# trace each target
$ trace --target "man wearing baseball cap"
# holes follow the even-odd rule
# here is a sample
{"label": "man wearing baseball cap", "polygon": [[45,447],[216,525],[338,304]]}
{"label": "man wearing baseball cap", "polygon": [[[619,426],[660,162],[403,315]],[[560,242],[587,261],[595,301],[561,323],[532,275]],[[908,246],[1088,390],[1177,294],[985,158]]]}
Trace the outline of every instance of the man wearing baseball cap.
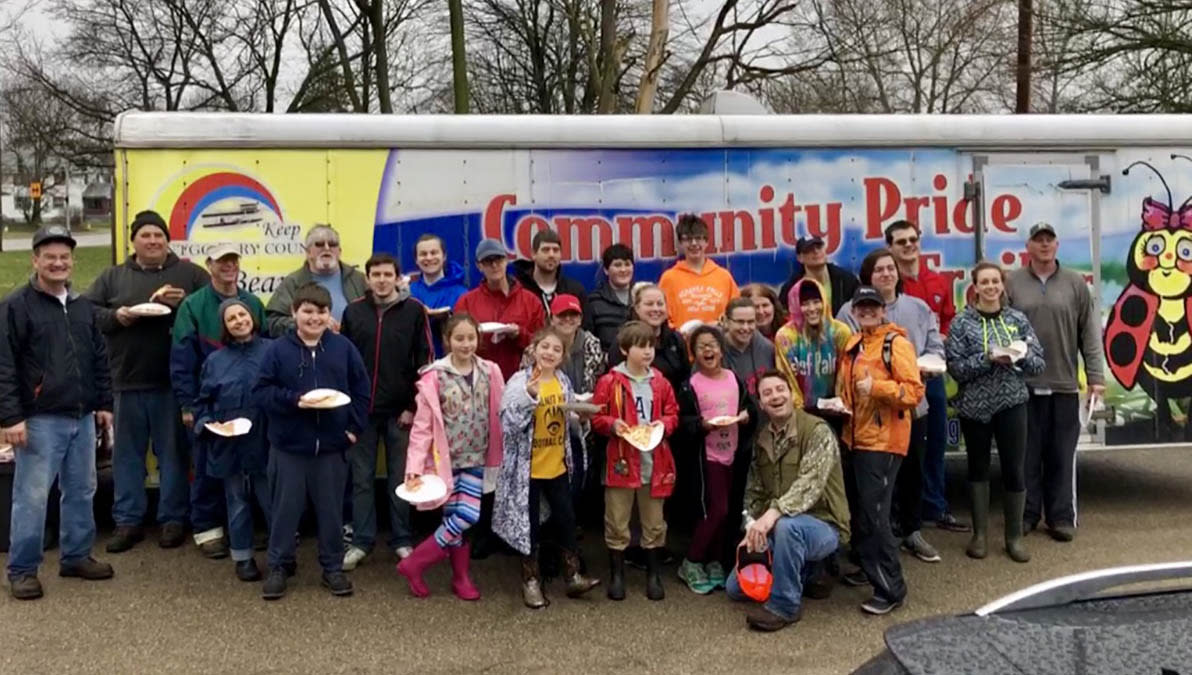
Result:
{"label": "man wearing baseball cap", "polygon": [[[223,323],[219,309],[223,301],[237,298],[247,307],[259,326],[265,326],[264,304],[253,294],[239,287],[240,267],[240,253],[237,244],[220,242],[207,249],[206,264],[212,282],[184,299],[175,314],[170,361],[170,369],[173,391],[182,413],[182,421],[187,430],[193,431],[194,411],[198,394],[201,369],[208,355],[222,347]],[[205,557],[222,558],[228,553],[222,526],[226,520],[226,503],[222,480],[207,475],[203,446],[195,444],[193,456],[193,479],[190,484],[190,518],[196,543]],[[176,532],[175,526],[167,526],[172,538]]]}
{"label": "man wearing baseball cap", "polygon": [[482,325],[478,356],[496,362],[507,380],[518,370],[523,351],[530,343],[532,337],[545,323],[545,310],[539,298],[507,275],[508,251],[502,242],[496,239],[484,239],[477,246],[475,252],[476,264],[483,277],[479,285],[463,295],[456,303],[454,313],[466,313]]}
{"label": "man wearing baseball cap", "polygon": [[[143,521],[148,508],[146,477],[146,453],[151,441],[158,462],[160,495],[156,518],[162,526],[160,545],[174,548],[182,543],[189,509],[188,466],[179,406],[172,389],[169,368],[173,314],[186,296],[208,285],[211,279],[204,269],[170,252],[168,226],[156,211],[138,212],[129,227],[133,253],[122,263],[104,270],[84,295],[95,305],[100,328],[106,337],[114,392],[115,444],[113,451],[114,502],[113,515],[117,528],[106,549],[114,553],[128,550],[143,538]],[[162,306],[170,311],[161,315],[150,314],[151,310],[164,311]]]}
{"label": "man wearing baseball cap", "polygon": [[1027,315],[1042,345],[1046,365],[1042,374],[1026,379],[1031,394],[1028,404],[1028,430],[1025,471],[1027,493],[1024,517],[1024,531],[1029,532],[1037,527],[1041,519],[1045,520],[1050,537],[1064,543],[1074,538],[1077,521],[1075,482],[1075,457],[1080,428],[1080,412],[1077,352],[1082,356],[1091,395],[1104,396],[1104,361],[1098,308],[1087,283],[1079,272],[1061,267],[1056,256],[1059,243],[1053,225],[1040,221],[1030,228],[1027,244],[1029,264],[1007,275],[1005,290],[1012,306]]}
{"label": "man wearing baseball cap", "polygon": [[43,558],[43,538],[50,487],[57,476],[61,493],[60,576],[97,580],[113,577],[112,567],[90,557],[96,532],[92,500],[96,490],[95,439],[97,417],[101,428],[112,424],[112,392],[106,350],[93,305],[70,290],[75,241],[65,226],[51,225],[36,230],[32,242],[33,278],[6,298],[0,310],[3,337],[0,341],[0,435],[16,450],[7,574],[13,598],[27,600],[39,598],[44,592],[36,574]]}
{"label": "man wearing baseball cap", "polygon": [[787,301],[790,289],[797,281],[805,277],[815,279],[829,295],[828,302],[832,308],[834,316],[838,316],[840,307],[850,299],[859,285],[857,277],[847,270],[827,261],[826,245],[823,239],[816,235],[800,237],[796,243],[796,257],[798,266],[779,292],[779,298],[782,303]]}
{"label": "man wearing baseball cap", "polygon": [[[838,547],[849,542],[850,516],[836,436],[824,420],[796,408],[788,380],[777,370],[768,370],[757,381],[760,404],[769,421],[759,428],[746,490],[745,505],[749,520],[741,545],[753,552],[771,550],[773,583],[769,598],[763,606],[751,608],[747,615],[747,626],[762,631],[776,631],[800,620],[804,580],[816,577],[820,561],[832,555]],[[726,578],[726,593],[733,599],[746,600],[736,568]],[[829,591],[818,584],[815,590],[807,588],[810,597],[825,597]]]}

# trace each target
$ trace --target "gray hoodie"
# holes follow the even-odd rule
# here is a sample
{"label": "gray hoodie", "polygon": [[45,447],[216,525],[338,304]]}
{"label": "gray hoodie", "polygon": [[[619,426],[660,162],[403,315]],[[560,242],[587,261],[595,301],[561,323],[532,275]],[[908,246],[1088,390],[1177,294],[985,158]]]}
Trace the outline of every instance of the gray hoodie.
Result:
{"label": "gray hoodie", "polygon": [[745,384],[748,392],[755,397],[757,392],[757,381],[761,374],[768,370],[774,369],[776,365],[775,346],[759,332],[755,331],[750,341],[744,350],[736,350],[729,341],[723,357],[724,365],[734,372]]}

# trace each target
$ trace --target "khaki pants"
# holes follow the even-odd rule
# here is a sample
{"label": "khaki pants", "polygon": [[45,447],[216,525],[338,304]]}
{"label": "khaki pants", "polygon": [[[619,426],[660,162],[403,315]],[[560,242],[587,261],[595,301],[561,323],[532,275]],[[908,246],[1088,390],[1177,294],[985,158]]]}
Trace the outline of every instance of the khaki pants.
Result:
{"label": "khaki pants", "polygon": [[664,519],[663,510],[664,499],[650,497],[650,486],[646,485],[636,489],[605,487],[605,534],[606,544],[610,550],[623,551],[630,545],[629,524],[635,500],[637,504],[640,523],[642,528],[641,545],[644,549],[662,548],[665,544],[667,526]]}

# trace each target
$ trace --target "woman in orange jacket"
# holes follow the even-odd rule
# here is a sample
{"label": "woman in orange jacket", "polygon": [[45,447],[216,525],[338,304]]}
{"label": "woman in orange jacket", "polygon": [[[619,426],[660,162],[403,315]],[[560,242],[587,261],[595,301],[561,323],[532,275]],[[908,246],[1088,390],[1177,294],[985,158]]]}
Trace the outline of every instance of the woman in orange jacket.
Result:
{"label": "woman in orange jacket", "polygon": [[899,467],[908,450],[913,410],[926,392],[920,376],[914,347],[901,328],[886,321],[884,300],[873,287],[863,286],[853,295],[851,311],[861,330],[850,339],[840,360],[836,384],[837,394],[851,413],[842,433],[842,440],[848,451],[843,462],[850,509],[853,516],[853,551],[859,559],[864,579],[855,574],[846,576],[845,582],[860,586],[867,581],[874,588],[874,595],[860,606],[869,614],[886,614],[900,606],[905,599],[906,589],[899,560],[898,543],[891,532],[890,513],[893,490]]}

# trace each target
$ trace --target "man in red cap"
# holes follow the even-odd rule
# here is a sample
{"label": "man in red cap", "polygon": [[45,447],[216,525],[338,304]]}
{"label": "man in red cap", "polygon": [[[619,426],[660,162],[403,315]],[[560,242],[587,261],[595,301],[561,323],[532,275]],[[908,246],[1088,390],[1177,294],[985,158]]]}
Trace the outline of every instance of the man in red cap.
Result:
{"label": "man in red cap", "polygon": [[[757,631],[777,631],[799,620],[804,582],[820,561],[830,556],[849,539],[849,512],[836,437],[830,426],[823,420],[794,407],[791,389],[785,376],[771,369],[758,379],[758,391],[761,407],[770,421],[759,430],[746,490],[745,507],[749,521],[742,544],[751,552],[772,550],[772,585],[769,598],[763,606],[750,608],[746,623]],[[726,593],[735,600],[747,600],[735,568],[726,580]]]}

